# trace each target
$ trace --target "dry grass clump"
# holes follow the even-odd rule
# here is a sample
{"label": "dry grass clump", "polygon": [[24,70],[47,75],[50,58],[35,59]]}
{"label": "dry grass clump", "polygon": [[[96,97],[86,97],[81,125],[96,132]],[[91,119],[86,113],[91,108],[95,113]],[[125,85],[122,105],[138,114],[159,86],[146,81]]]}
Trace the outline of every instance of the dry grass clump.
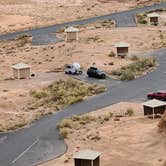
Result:
{"label": "dry grass clump", "polygon": [[117,76],[120,80],[124,81],[125,80],[131,80],[135,79],[136,76],[140,76],[141,75],[146,71],[156,66],[156,59],[154,58],[143,58],[139,59],[136,59],[133,63],[128,65],[129,66],[123,67],[119,68],[121,69],[114,70],[112,71],[112,75]]}
{"label": "dry grass clump", "polygon": [[18,47],[22,47],[31,42],[31,37],[30,36],[25,34],[26,35],[20,35],[16,40],[18,41],[17,45]]}
{"label": "dry grass clump", "polygon": [[106,91],[106,88],[102,86],[98,86],[94,84],[92,85],[83,83],[83,82],[72,79],[68,79],[66,80],[59,80],[55,82],[47,87],[40,91],[31,91],[30,94],[33,98],[33,100],[29,107],[27,108],[32,109],[36,109],[40,107],[52,108],[55,110],[59,110],[59,109],[73,104],[77,102],[79,102],[85,99],[85,97],[94,95]]}
{"label": "dry grass clump", "polygon": [[85,134],[86,139],[92,140],[96,142],[97,141],[99,141],[102,137],[99,132],[91,132],[91,128],[94,126],[99,126],[104,124],[112,120],[116,121],[120,121],[120,118],[133,116],[134,114],[134,110],[131,108],[129,108],[125,110],[125,111],[114,114],[111,112],[106,113],[101,115],[96,116],[90,115],[87,114],[87,115],[76,116],[76,115],[70,118],[64,119],[57,125],[58,130],[59,128],[60,135],[64,138],[68,138],[69,135],[78,131],[81,129],[85,129],[87,132],[88,130],[87,134]]}
{"label": "dry grass clump", "polygon": [[72,130],[78,130],[83,126],[92,122],[96,120],[95,117],[90,116],[86,115],[82,116],[73,116],[72,118],[68,119],[64,119],[59,123],[57,127],[58,127],[60,134],[63,138],[67,138],[68,134],[72,133]]}
{"label": "dry grass clump", "polygon": [[138,14],[137,15],[137,22],[140,24],[147,24],[147,17],[146,13],[140,13]]}
{"label": "dry grass clump", "polygon": [[108,56],[111,57],[115,57],[116,56],[115,52],[111,51]]}

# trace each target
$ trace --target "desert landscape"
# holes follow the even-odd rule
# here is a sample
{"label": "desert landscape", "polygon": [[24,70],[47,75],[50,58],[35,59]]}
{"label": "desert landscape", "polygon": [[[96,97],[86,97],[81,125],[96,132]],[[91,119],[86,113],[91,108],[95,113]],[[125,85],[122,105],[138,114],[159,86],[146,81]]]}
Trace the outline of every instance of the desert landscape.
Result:
{"label": "desert landscape", "polygon": [[[45,79],[44,75],[48,75],[47,85],[53,80],[49,74],[51,72],[55,72],[59,71],[63,73],[63,69],[65,64],[69,64],[75,62],[79,62],[84,69],[85,70],[92,65],[97,66],[108,73],[112,73],[110,72],[133,63],[132,58],[127,58],[123,59],[111,56],[112,51],[115,54],[116,51],[114,46],[117,42],[124,41],[128,42],[130,45],[130,56],[138,56],[149,51],[165,46],[166,32],[164,26],[158,27],[143,27],[116,29],[113,26],[111,29],[108,27],[102,27],[103,24],[99,24],[101,27],[96,29],[94,25],[89,25],[81,29],[79,36],[80,40],[71,42],[63,42],[55,44],[44,46],[32,46],[30,37],[26,37],[22,39],[18,39],[9,41],[1,41],[0,50],[0,60],[1,64],[0,69],[0,79],[1,91],[0,93],[2,97],[0,106],[1,112],[1,116],[4,117],[4,115],[9,119],[12,115],[12,111],[15,116],[21,116],[18,121],[22,124],[22,115],[26,119],[26,115],[30,117],[28,113],[20,113],[21,109],[25,106],[29,99],[28,92],[40,86],[41,88],[41,83],[38,81]],[[23,62],[28,64],[32,66],[32,73],[35,73],[36,77],[29,80],[21,81],[27,83],[28,87],[20,89],[17,85],[14,80],[11,80],[13,76],[11,66],[19,62]],[[55,74],[55,79],[64,77],[63,74]],[[60,33],[59,36],[64,38],[64,33]],[[32,121],[30,120],[24,120],[26,123]],[[4,118],[2,118],[2,125],[4,122]],[[13,82],[16,85],[13,89]],[[11,119],[17,119],[16,117]],[[17,98],[14,96],[18,96]]]}
{"label": "desert landscape", "polygon": [[78,20],[94,16],[102,15],[114,12],[121,11],[145,5],[149,5],[155,3],[159,3],[161,0],[132,0],[134,1],[128,0],[90,0],[92,1],[84,0],[70,0],[68,1],[64,0],[58,1],[60,0],[25,0],[21,1],[17,0],[1,0],[0,5],[0,23],[1,21],[0,29],[0,33],[4,33],[16,31],[26,29],[30,29],[35,27],[39,27],[49,25],[51,25],[74,20]]}
{"label": "desert landscape", "polygon": [[[123,163],[124,166],[165,166],[166,160],[165,151],[166,153],[166,140],[162,138],[165,137],[165,133],[160,133],[158,127],[159,119],[153,120],[143,116],[143,108],[141,103],[133,103],[121,102],[94,112],[84,115],[80,117],[75,116],[68,120],[63,120],[60,124],[60,131],[68,131],[68,134],[65,140],[68,146],[68,150],[66,154],[65,154],[59,158],[40,165],[41,166],[57,166],[55,165],[74,166],[73,154],[83,149],[89,149],[101,152],[101,166],[110,166],[110,164],[113,166],[121,165]],[[128,117],[124,114],[128,111]]]}
{"label": "desert landscape", "polygon": [[[83,149],[89,149],[96,150],[102,153],[101,158],[101,166],[120,166],[123,162],[123,166],[166,166],[166,152],[165,127],[166,115],[153,120],[144,116],[143,111],[142,101],[135,101],[138,95],[131,92],[123,95],[130,99],[133,97],[132,101],[123,101],[110,105],[108,97],[104,102],[101,96],[108,95],[112,104],[112,88],[118,91],[113,93],[117,99],[121,98],[120,90],[126,87],[133,92],[132,87],[140,81],[141,89],[146,88],[150,90],[159,82],[160,87],[165,80],[164,56],[164,49],[166,46],[166,9],[155,10],[155,11],[139,13],[132,18],[136,21],[136,27],[117,27],[115,20],[102,20],[82,25],[73,25],[78,31],[78,40],[66,41],[65,27],[59,28],[52,36],[63,40],[62,41],[45,45],[33,45],[33,35],[23,34],[19,35],[14,39],[0,41],[0,147],[3,142],[2,151],[0,148],[0,164],[5,160],[2,154],[5,149],[5,141],[11,141],[9,144],[18,145],[12,142],[12,137],[17,141],[17,132],[19,137],[27,129],[30,133],[27,138],[27,142],[23,135],[20,139],[24,140],[20,150],[16,151],[14,158],[11,162],[16,162],[36,145],[34,139],[40,140],[44,138],[50,131],[59,133],[55,141],[64,140],[67,146],[67,152],[58,158],[53,159],[39,165],[42,166],[74,166],[73,154]],[[162,2],[166,2],[165,0],[70,0],[21,0],[0,0],[0,34],[4,34],[41,27],[79,20],[132,9]],[[52,129],[52,125],[47,121],[48,126],[45,131],[38,126],[36,128],[39,132],[35,131],[35,127],[31,126],[32,122],[40,120],[43,116],[43,122],[49,116],[66,117],[60,111],[65,108],[77,108],[81,112],[83,106],[91,113],[87,113],[79,116],[75,115],[71,117],[63,119]],[[21,62],[30,65],[31,70],[27,79],[15,79],[12,66]],[[74,63],[75,62],[79,63],[83,72],[81,76],[72,76],[65,74],[65,65]],[[90,66],[96,67],[106,74],[106,80],[97,80],[97,78],[88,78],[87,71]],[[114,45],[124,42],[128,44],[129,48],[129,52],[127,57],[123,57],[117,56],[117,49]],[[150,25],[147,14],[154,12],[160,15],[160,23],[158,26]],[[158,54],[147,56],[147,54],[156,50],[159,50]],[[154,72],[156,82],[147,74]],[[161,70],[161,83],[157,75],[158,69]],[[100,106],[100,100],[102,109],[93,110]],[[159,63],[157,55],[161,58]],[[24,166],[30,166],[27,162]],[[92,106],[88,103],[92,101]],[[6,156],[10,156],[7,151]],[[142,97],[145,101],[146,96]],[[4,142],[3,139],[7,132]],[[98,103],[94,106],[95,101]],[[31,141],[31,133],[33,138]],[[84,105],[80,108],[79,105]],[[18,146],[14,149],[19,149]]]}

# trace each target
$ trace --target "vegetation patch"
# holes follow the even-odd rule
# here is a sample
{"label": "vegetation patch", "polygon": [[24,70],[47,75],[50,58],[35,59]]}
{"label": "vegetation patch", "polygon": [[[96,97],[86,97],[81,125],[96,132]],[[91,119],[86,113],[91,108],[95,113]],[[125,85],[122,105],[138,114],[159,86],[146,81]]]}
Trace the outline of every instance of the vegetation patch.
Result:
{"label": "vegetation patch", "polygon": [[16,40],[18,41],[17,45],[18,47],[22,47],[29,43],[31,43],[31,36],[24,34],[26,35],[20,35]]}
{"label": "vegetation patch", "polygon": [[91,133],[91,128],[93,128],[93,126],[99,126],[112,120],[116,121],[120,121],[120,118],[126,117],[130,117],[134,115],[134,111],[132,108],[128,108],[128,109],[124,111],[117,114],[118,113],[113,114],[112,112],[104,113],[106,114],[96,116],[88,115],[89,114],[85,115],[76,116],[76,115],[70,118],[64,119],[57,125],[58,130],[59,128],[60,135],[64,138],[68,138],[70,134],[75,133],[75,132],[80,130],[81,129],[85,129],[86,131],[90,131],[85,134],[86,139],[92,140],[96,142],[97,141],[99,141],[102,137],[99,132]]}
{"label": "vegetation patch", "polygon": [[91,84],[86,84],[80,81],[78,81],[74,79],[69,79],[65,80],[59,80],[57,81],[45,88],[40,91],[31,91],[30,94],[31,95],[33,99],[32,103],[28,106],[29,109],[46,108],[50,108],[55,110],[55,111],[83,100],[88,96],[91,96],[96,94],[101,93],[106,91],[106,88],[103,86],[99,86],[95,84],[89,85]]}
{"label": "vegetation patch", "polygon": [[137,22],[140,24],[147,24],[147,17],[146,13],[139,13],[141,14],[137,14]]}
{"label": "vegetation patch", "polygon": [[154,58],[137,58],[139,59],[135,59],[135,61],[131,64],[129,64],[129,65],[125,67],[121,67],[120,69],[114,70],[111,72],[112,75],[117,77],[121,80],[123,81],[126,80],[132,80],[141,75],[145,72],[155,67],[156,65],[156,59]]}

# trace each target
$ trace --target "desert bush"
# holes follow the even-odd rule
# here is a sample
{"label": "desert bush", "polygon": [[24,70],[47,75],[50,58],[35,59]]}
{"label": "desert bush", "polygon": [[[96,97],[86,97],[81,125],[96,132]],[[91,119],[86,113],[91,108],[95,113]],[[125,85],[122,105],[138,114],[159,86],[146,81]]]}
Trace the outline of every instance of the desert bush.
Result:
{"label": "desert bush", "polygon": [[17,46],[19,47],[23,47],[25,45],[30,42],[30,36],[25,34],[26,35],[21,35],[17,38],[18,42]]}
{"label": "desert bush", "polygon": [[129,116],[133,116],[134,114],[134,110],[131,108],[129,108],[126,110],[126,114]]}
{"label": "desert bush", "polygon": [[113,116],[113,113],[111,111],[109,114],[110,118],[114,117]]}
{"label": "desert bush", "polygon": [[57,127],[60,129],[61,128],[72,128],[73,124],[72,120],[70,119],[63,119],[58,125]]}
{"label": "desert bush", "polygon": [[130,69],[128,70],[124,70],[121,75],[120,78],[120,80],[124,81],[125,80],[133,80],[135,78],[134,71],[133,73]]}
{"label": "desert bush", "polygon": [[109,62],[108,65],[112,65],[110,66],[114,65],[114,62]]}
{"label": "desert bush", "polygon": [[150,68],[155,67],[156,65],[156,59],[154,58],[142,58],[140,59],[139,59],[125,67],[121,67],[120,69],[114,70],[111,72],[112,75],[117,76],[121,79],[119,80],[131,80],[135,78],[135,76],[140,75],[144,72]]}
{"label": "desert bush", "polygon": [[109,121],[110,117],[110,115],[105,115],[104,117],[104,121]]}
{"label": "desert bush", "polygon": [[95,120],[96,119],[92,116],[86,115],[82,115],[84,116],[80,116],[80,121],[81,123],[84,122],[84,124],[90,123],[91,122]]}
{"label": "desert bush", "polygon": [[98,141],[102,138],[101,137],[99,134],[97,134],[93,136],[92,135],[91,140]]}
{"label": "desert bush", "polygon": [[69,129],[67,128],[61,128],[59,132],[60,134],[64,139],[68,137],[69,131]]}
{"label": "desert bush", "polygon": [[116,56],[115,52],[111,51],[108,56],[111,57],[115,57]]}
{"label": "desert bush", "polygon": [[47,97],[47,93],[43,91],[42,92],[30,91],[30,95],[37,99],[39,99]]}
{"label": "desert bush", "polygon": [[100,93],[107,90],[106,89],[106,88],[102,86],[92,85],[86,84],[80,81],[79,81],[72,79],[69,79],[65,80],[59,80],[50,85],[46,88],[45,88],[40,91],[31,91],[30,94],[33,98],[32,104],[27,107],[39,107],[44,106],[50,108],[54,108],[56,111],[57,109],[58,108],[62,108],[80,101],[84,100],[85,97]]}
{"label": "desert bush", "polygon": [[138,23],[143,24],[147,24],[146,15],[145,13],[142,13],[137,15]]}

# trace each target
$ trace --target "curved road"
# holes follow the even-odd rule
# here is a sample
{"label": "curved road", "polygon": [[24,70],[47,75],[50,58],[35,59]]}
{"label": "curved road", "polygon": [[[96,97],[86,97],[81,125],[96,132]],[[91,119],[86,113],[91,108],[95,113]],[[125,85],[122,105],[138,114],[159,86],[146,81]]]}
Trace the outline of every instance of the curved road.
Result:
{"label": "curved road", "polygon": [[144,7],[121,12],[115,13],[110,14],[101,16],[94,17],[82,20],[75,21],[71,22],[64,23],[51,26],[50,26],[28,30],[12,33],[1,35],[0,36],[0,40],[7,39],[13,39],[23,34],[27,34],[31,36],[32,36],[32,43],[35,45],[42,45],[50,43],[54,43],[62,41],[62,39],[60,39],[55,36],[55,34],[60,28],[65,27],[71,25],[80,25],[89,23],[94,22],[98,20],[106,20],[111,19],[116,21],[116,26],[119,27],[131,27],[136,26],[135,20],[134,16],[138,13],[142,12],[155,10],[157,9],[166,8],[166,2],[164,2],[162,3]]}
{"label": "curved road", "polygon": [[[62,154],[66,151],[66,145],[59,135],[58,131],[55,126],[61,119],[69,117],[73,115],[77,115],[82,114],[93,111],[118,102],[123,101],[135,100],[142,101],[146,95],[147,92],[157,90],[159,89],[157,88],[166,89],[166,48],[165,48],[149,53],[149,56],[156,55],[160,65],[156,70],[148,75],[138,79],[132,81],[124,82],[114,81],[110,79],[105,82],[108,88],[107,92],[88,99],[84,101],[73,105],[50,116],[44,118],[32,124],[29,128],[25,128],[15,132],[0,134],[0,165],[5,166],[29,166],[34,165],[39,162],[45,161],[49,159],[54,158]],[[150,7],[146,7],[138,9],[115,14],[88,19],[80,21],[80,25],[81,24],[94,21],[97,19],[104,19],[114,17],[120,27],[127,26],[135,25],[133,15],[137,12],[148,10],[153,10],[153,9],[166,7],[166,3],[161,3],[163,4],[155,5]],[[46,32],[52,32],[56,30],[61,26],[79,23],[79,21],[75,21],[77,22],[67,23],[59,25],[28,31],[29,33],[33,33],[33,37],[39,36]],[[6,39],[13,38],[20,34],[25,32],[16,32],[18,33],[9,34],[0,36],[0,39]],[[38,45],[40,42],[36,39]],[[121,18],[125,18],[124,20]]]}

